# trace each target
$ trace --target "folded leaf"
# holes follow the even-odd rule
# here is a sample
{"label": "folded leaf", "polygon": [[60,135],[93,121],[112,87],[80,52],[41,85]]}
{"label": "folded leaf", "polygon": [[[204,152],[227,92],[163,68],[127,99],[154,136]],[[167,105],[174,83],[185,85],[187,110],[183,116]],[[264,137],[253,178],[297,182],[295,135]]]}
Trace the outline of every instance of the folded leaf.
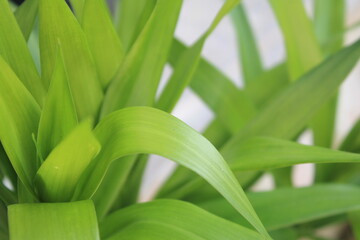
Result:
{"label": "folded leaf", "polygon": [[[277,189],[269,192],[249,193],[248,196],[266,227],[269,230],[279,229],[339,214],[360,209],[360,190],[357,186],[328,184],[329,185],[319,185],[303,188],[291,188]],[[237,217],[234,209],[223,199],[220,199],[201,204],[200,206],[209,211],[227,219],[240,223],[244,223],[244,221]]]}
{"label": "folded leaf", "polygon": [[102,85],[105,88],[112,79],[118,69],[123,58],[124,53],[121,44],[111,20],[109,11],[104,0],[85,0],[84,4],[82,17],[80,21],[85,34],[97,68]]}
{"label": "folded leaf", "polygon": [[[215,216],[191,204],[185,202],[174,200],[158,200],[149,203],[139,204],[120,210],[108,216],[100,225],[101,236],[105,239],[127,239],[128,233],[131,237],[128,239],[137,239],[133,236],[138,236],[138,239],[147,238],[146,232],[151,236],[157,236],[161,239],[186,239],[185,236],[189,239],[205,239],[209,240],[236,239],[252,239],[256,240],[261,239],[260,235],[253,231]],[[130,233],[135,229],[140,230],[142,233]],[[148,230],[145,232],[140,226],[144,227]],[[154,225],[160,223],[162,227]],[[165,233],[170,234],[165,238]],[[181,238],[176,237],[180,233]],[[153,230],[150,226],[155,227]]]}
{"label": "folded leaf", "polygon": [[40,46],[42,73],[43,82],[48,88],[55,66],[59,42],[63,52],[65,67],[67,71],[69,79],[69,83],[73,96],[79,119],[80,121],[89,116],[95,116],[98,112],[103,93],[96,69],[91,56],[85,36],[78,22],[64,0],[40,0],[39,8],[40,22]]}
{"label": "folded leaf", "polygon": [[111,162],[124,156],[142,153],[153,154],[157,154],[172,160],[192,170],[204,178],[215,188],[260,232],[265,236],[267,235],[246,197],[236,179],[221,156],[213,146],[203,137],[191,128],[171,115],[153,108],[141,107],[133,107],[117,111],[104,118],[95,129],[95,133],[101,144],[104,148],[83,176],[75,194],[74,199],[82,199],[89,198],[97,188],[107,169]]}
{"label": "folded leaf", "polygon": [[48,155],[51,151],[77,124],[77,116],[68,81],[68,77],[63,60],[63,57],[60,44],[59,46],[58,55],[48,93],[42,112],[40,119],[37,142],[41,161],[47,158]]}
{"label": "folded leaf", "polygon": [[29,204],[22,204],[12,205],[8,207],[10,238],[13,240],[50,240],[62,240],[66,239],[87,240],[100,240],[97,221],[94,207],[91,201],[80,201],[82,202],[62,203],[51,203]]}
{"label": "folded leaf", "polygon": [[40,108],[33,97],[20,81],[4,60],[0,56],[0,114],[1,118],[0,131],[0,140],[18,176],[25,186],[30,190],[32,185],[32,181],[36,172],[36,149],[32,138],[32,134],[36,134],[37,132],[40,115]]}
{"label": "folded leaf", "polygon": [[0,54],[5,61],[6,61],[16,74],[18,77],[41,106],[45,96],[45,90],[42,83],[33,60],[30,53],[25,40],[13,14],[8,4],[8,0],[0,0],[0,7],[1,11],[0,18]]}
{"label": "folded leaf", "polygon": [[70,200],[80,177],[83,172],[89,164],[92,159],[97,155],[100,150],[100,146],[91,129],[91,121],[85,121],[73,130],[49,155],[36,174],[35,183],[41,200],[48,202],[64,202]]}
{"label": "folded leaf", "polygon": [[171,1],[165,0],[158,0],[153,12],[146,25],[134,44],[130,51],[125,58],[118,72],[109,86],[107,90],[102,109],[102,117],[115,110],[128,106],[152,106],[163,69],[167,58],[181,6],[183,0],[175,0]]}

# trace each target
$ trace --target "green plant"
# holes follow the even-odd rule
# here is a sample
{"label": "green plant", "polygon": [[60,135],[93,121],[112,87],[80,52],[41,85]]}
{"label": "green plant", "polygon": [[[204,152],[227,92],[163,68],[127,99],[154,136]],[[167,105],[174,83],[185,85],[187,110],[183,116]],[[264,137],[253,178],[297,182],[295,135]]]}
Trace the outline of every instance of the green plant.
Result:
{"label": "green plant", "polygon": [[[0,0],[0,174],[11,185],[0,184],[0,239],[80,239],[182,239],[296,239],[303,236],[316,238],[316,229],[334,222],[351,223],[355,233],[359,235],[360,189],[355,185],[358,181],[359,143],[359,123],[355,126],[338,150],[329,149],[332,145],[337,90],[360,57],[360,40],[347,47],[342,47],[344,1],[340,0],[317,0],[315,18],[312,23],[307,16],[301,1],[269,0],[284,34],[288,56],[287,62],[269,70],[263,68],[246,13],[239,0],[227,0],[206,32],[192,46],[187,47],[173,37],[183,0],[120,0],[113,18],[103,0],[71,0],[74,14],[63,0],[27,0],[12,13],[8,0]],[[222,73],[200,56],[206,40],[224,16],[233,10],[232,14],[240,42],[242,66],[244,70],[245,88],[240,90]],[[202,136],[191,128],[170,114],[184,90],[189,85],[214,112],[216,117]],[[136,203],[142,175],[147,162],[147,154],[161,155],[181,165],[163,185],[152,202],[140,204]],[[318,163],[316,185],[306,188],[291,187],[291,165],[309,163]],[[278,187],[270,192],[252,193],[249,189],[265,171],[271,171]],[[159,98],[155,98],[164,65],[169,62],[174,71]],[[298,136],[307,128],[313,129],[315,146],[306,146],[296,143]]]}

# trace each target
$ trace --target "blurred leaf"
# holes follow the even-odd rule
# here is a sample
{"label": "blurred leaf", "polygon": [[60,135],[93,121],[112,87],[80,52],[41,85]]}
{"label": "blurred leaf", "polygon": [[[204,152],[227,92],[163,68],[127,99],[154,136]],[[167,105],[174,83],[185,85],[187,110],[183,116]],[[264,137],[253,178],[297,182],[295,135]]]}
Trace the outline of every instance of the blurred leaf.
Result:
{"label": "blurred leaf", "polygon": [[[341,185],[329,184],[327,185],[319,185],[303,188],[291,188],[277,189],[269,192],[249,193],[248,197],[253,204],[261,219],[268,230],[272,230],[279,229],[335,215],[346,212],[360,209],[360,188],[349,185]],[[245,224],[244,220],[238,217],[235,210],[223,199],[213,200],[200,204],[201,207],[220,216],[241,224]]]}
{"label": "blurred leaf", "polygon": [[348,133],[342,143],[339,149],[346,151],[358,153],[360,153],[360,118],[353,126],[351,130]]}
{"label": "blurred leaf", "polygon": [[32,181],[36,172],[36,149],[31,135],[37,133],[38,124],[40,116],[40,108],[35,100],[3,59],[0,56],[0,114],[1,118],[0,131],[0,139],[5,150],[18,176],[26,187],[30,190],[32,185]]}
{"label": "blurred leaf", "polygon": [[127,53],[131,48],[131,47],[143,29],[151,14],[156,4],[156,0],[136,0],[138,1],[130,0],[122,0],[118,2],[118,9],[117,31],[120,37],[124,47],[124,49]]}
{"label": "blurred leaf", "polygon": [[146,25],[131,49],[125,58],[121,67],[107,90],[102,110],[102,117],[109,113],[127,106],[152,106],[153,104],[157,88],[170,47],[181,6],[183,0],[176,0],[172,1],[164,0],[158,0],[154,10]]}
{"label": "blurred leaf", "polygon": [[51,202],[64,202],[70,200],[74,192],[77,183],[81,175],[93,158],[97,155],[100,150],[100,146],[91,129],[91,121],[85,121],[73,130],[49,155],[36,174],[35,183],[39,194],[42,201]]}
{"label": "blurred leaf", "polygon": [[40,0],[26,0],[17,8],[14,14],[18,24],[22,32],[25,39],[26,40],[28,40],[33,28],[38,12],[38,1]]}
{"label": "blurred leaf", "polygon": [[209,182],[215,188],[242,214],[251,222],[254,227],[266,237],[266,233],[246,197],[231,171],[221,156],[213,146],[203,137],[191,128],[179,120],[167,113],[155,109],[144,107],[134,107],[117,111],[102,120],[96,128],[95,133],[103,148],[96,160],[92,162],[86,174],[82,176],[82,180],[78,186],[74,199],[84,199],[90,197],[98,186],[108,167],[112,161],[124,156],[142,153],[161,155],[193,170]]}
{"label": "blurred leaf", "polygon": [[[237,239],[252,239],[257,240],[263,238],[258,234],[251,230],[225,220],[209,213],[191,204],[185,202],[174,200],[158,200],[149,203],[139,204],[120,210],[109,216],[100,224],[100,229],[102,238],[107,239],[148,239],[146,234],[150,234],[151,239],[158,239],[153,237],[159,237],[159,239],[200,239],[217,240],[228,239],[226,240]],[[135,229],[141,231],[140,233],[131,233]],[[147,231],[142,232],[140,228],[144,226]],[[128,234],[133,237],[127,238]],[[156,224],[161,224],[157,228]],[[163,234],[169,234],[167,237]],[[180,238],[176,237],[180,234]]]}
{"label": "blurred leaf", "polygon": [[98,70],[99,75],[103,88],[106,88],[108,84],[112,79],[118,69],[123,58],[124,53],[121,44],[111,20],[109,11],[104,0],[85,0],[82,18],[81,19],[83,30],[87,38],[91,52],[92,52],[93,58]]}
{"label": "blurred leaf", "polygon": [[358,239],[360,238],[360,210],[358,210],[349,213],[349,219],[351,224],[352,230],[353,233],[357,240]]}
{"label": "blurred leaf", "polygon": [[332,163],[339,162],[348,163],[353,162],[360,163],[360,154],[356,154],[334,150],[326,148],[304,145],[289,141],[266,137],[256,137],[243,141],[234,152],[237,157],[230,165],[231,169],[235,171],[252,170],[261,170],[291,166],[296,164],[309,163]]}
{"label": "blurred leaf", "polygon": [[241,67],[243,74],[245,84],[248,85],[252,81],[258,77],[263,73],[263,69],[262,65],[259,51],[256,45],[256,39],[254,35],[253,31],[248,19],[245,9],[244,4],[240,4],[235,7],[231,14],[233,25],[234,23],[237,38],[238,42],[239,52],[241,63]]}
{"label": "blurred leaf", "polygon": [[28,48],[27,47],[26,42],[24,38],[13,14],[8,4],[8,0],[0,0],[0,7],[1,11],[0,18],[0,54],[4,60],[8,63],[18,77],[41,106],[45,96],[45,91]]}
{"label": "blurred leaf", "polygon": [[103,93],[93,61],[86,40],[85,36],[80,26],[64,0],[40,0],[39,10],[40,18],[40,47],[42,71],[42,76],[44,83],[48,87],[54,70],[57,56],[58,44],[60,43],[62,47],[65,66],[69,79],[69,83],[74,100],[79,120],[82,120],[89,116],[95,116],[98,112]]}
{"label": "blurred leaf", "polygon": [[87,240],[99,240],[98,226],[94,207],[91,201],[81,201],[83,202],[61,203],[22,204],[13,205],[8,207],[10,238],[13,240],[50,240],[62,240],[66,239]]}
{"label": "blurred leaf", "polygon": [[168,81],[157,102],[156,107],[165,111],[171,112],[174,107],[185,89],[189,84],[193,77],[200,60],[201,51],[207,39],[215,29],[224,16],[228,13],[238,4],[239,4],[240,0],[227,0],[217,14],[215,18],[210,26],[206,31],[192,46],[187,49],[182,53],[174,66],[174,71],[172,75]]}
{"label": "blurred leaf", "polygon": [[77,116],[68,81],[68,76],[65,69],[61,48],[59,44],[57,59],[49,88],[47,97],[42,112],[40,119],[37,142],[41,161],[47,158],[52,149],[77,125]]}
{"label": "blurred leaf", "polygon": [[337,89],[359,59],[360,53],[360,40],[344,49],[327,59],[321,64],[302,77],[283,91],[275,98],[261,111],[257,115],[257,116],[229,141],[221,151],[226,160],[231,162],[233,158],[237,157],[235,153],[243,140],[252,136],[256,136],[260,135],[286,139],[290,139],[294,137],[305,127],[307,123],[316,112],[335,94]]}

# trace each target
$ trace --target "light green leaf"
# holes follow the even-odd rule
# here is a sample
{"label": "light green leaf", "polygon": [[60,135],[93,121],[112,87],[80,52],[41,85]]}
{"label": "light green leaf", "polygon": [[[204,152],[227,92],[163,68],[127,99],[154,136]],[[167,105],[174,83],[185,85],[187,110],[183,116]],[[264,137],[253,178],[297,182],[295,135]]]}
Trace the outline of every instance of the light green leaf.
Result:
{"label": "light green leaf", "polygon": [[77,117],[76,112],[68,82],[68,76],[65,69],[61,48],[60,44],[59,46],[58,55],[48,93],[42,112],[40,119],[37,142],[39,154],[42,161],[47,158],[48,155],[51,151],[77,124]]}
{"label": "light green leaf", "polygon": [[[149,232],[150,236],[159,236],[159,239],[183,239],[186,235],[189,239],[220,240],[225,239],[229,240],[234,239],[244,239],[248,240],[252,239],[256,240],[261,239],[260,235],[253,231],[215,216],[191,204],[185,202],[174,200],[159,200],[148,203],[139,204],[120,210],[109,216],[100,224],[100,229],[102,238],[107,239],[124,239],[119,236],[127,238],[126,232],[132,236],[130,229],[136,229],[140,230],[140,226],[144,226]],[[138,237],[143,236],[137,239],[145,239],[147,235],[141,235],[139,233]],[[161,229],[152,224],[163,224]],[[165,233],[169,234],[167,238],[163,238]],[[148,226],[155,226],[156,228],[153,230]],[[176,237],[178,233],[182,234],[180,238]],[[140,223],[149,223],[149,225],[145,224]],[[131,239],[136,239],[133,236]],[[135,225],[136,227],[131,227]]]}
{"label": "light green leaf", "polygon": [[81,180],[82,180],[78,186],[74,199],[82,199],[89,198],[98,186],[108,167],[112,161],[124,156],[142,153],[161,155],[191,169],[205,179],[215,188],[260,232],[265,236],[267,235],[246,197],[237,181],[219,153],[207,140],[184,123],[167,113],[152,108],[142,107],[134,107],[117,111],[103,119],[95,129],[95,133],[101,144],[104,147],[98,156]]}
{"label": "light green leaf", "polygon": [[29,204],[22,204],[12,205],[8,207],[10,238],[13,240],[50,240],[62,240],[66,239],[87,240],[100,240],[95,210],[91,201],[80,201],[82,202],[62,203],[51,203]]}
{"label": "light green leaf", "polygon": [[91,121],[85,121],[73,130],[49,155],[36,174],[35,183],[40,197],[42,201],[51,202],[64,202],[70,200],[74,192],[77,183],[81,175],[89,164],[92,159],[97,155],[100,150],[100,145],[91,130]]}
{"label": "light green leaf", "polygon": [[352,152],[360,153],[360,118],[353,126],[343,141],[340,147],[338,147],[342,150]]}
{"label": "light green leaf", "polygon": [[256,45],[256,39],[248,19],[246,12],[244,8],[244,4],[240,4],[232,11],[231,15],[235,29],[238,42],[240,61],[241,59],[241,67],[245,84],[248,85],[252,81],[262,74],[264,70],[262,64],[259,51]]}
{"label": "light green leaf", "polygon": [[348,74],[358,60],[360,55],[360,41],[342,50],[329,58],[317,67],[288,87],[272,101],[247,125],[228,142],[221,152],[225,158],[229,161],[233,158],[238,157],[234,153],[244,139],[254,136],[260,135],[286,139],[290,139],[294,137],[305,127],[307,123],[322,106],[335,94],[338,87]]}
{"label": "light green leaf", "polygon": [[[249,97],[240,90],[235,85],[230,79],[204,59],[200,59],[198,66],[195,71],[190,82],[190,86],[195,93],[213,110],[220,120],[231,132],[235,132],[241,128],[249,120],[255,115],[255,107]],[[174,39],[169,57],[169,61],[173,66],[177,66],[179,60],[183,54],[191,50],[187,48],[179,41]]]}
{"label": "light green leaf", "polygon": [[67,71],[69,79],[69,83],[73,96],[79,119],[80,121],[89,116],[93,116],[98,113],[99,106],[103,95],[101,86],[84,33],[76,19],[64,0],[40,0],[39,8],[40,20],[40,46],[42,73],[44,84],[48,87],[55,67],[58,45],[60,42],[63,52],[65,67]]}
{"label": "light green leaf", "polygon": [[16,18],[18,24],[22,32],[25,39],[28,40],[33,28],[38,12],[38,1],[40,0],[26,0],[17,8],[14,14]]}
{"label": "light green leaf", "polygon": [[[269,230],[279,229],[319,219],[360,209],[360,188],[349,185],[340,185],[330,184],[328,185],[319,185],[303,188],[291,188],[277,189],[269,192],[249,193],[248,196],[266,227]],[[238,223],[244,223],[244,221],[237,217],[235,210],[223,199],[214,200],[201,204],[201,207],[220,216]]]}
{"label": "light green leaf", "polygon": [[124,53],[120,41],[114,28],[111,20],[109,11],[104,0],[85,0],[82,17],[80,21],[82,23],[82,27],[88,41],[99,75],[103,87],[105,88],[112,79],[118,69],[123,58]]}
{"label": "light green leaf", "polygon": [[3,59],[0,56],[0,114],[1,118],[0,131],[0,139],[5,150],[18,176],[25,186],[30,190],[32,185],[32,181],[36,172],[36,149],[32,137],[37,131],[40,115],[40,108],[35,100]]}
{"label": "light green leaf", "polygon": [[149,106],[153,105],[155,96],[159,82],[167,57],[170,47],[181,6],[183,0],[175,0],[171,1],[165,0],[158,0],[153,12],[146,25],[131,49],[109,87],[106,93],[102,110],[102,117],[113,111],[128,106],[144,105]]}
{"label": "light green leaf", "polygon": [[157,0],[136,0],[138,1],[130,0],[122,0],[118,2],[117,11],[118,16],[117,23],[117,31],[121,39],[125,51],[128,52],[135,41],[143,29],[151,14],[153,10]]}
{"label": "light green leaf", "polygon": [[204,34],[189,48],[182,53],[174,67],[174,71],[172,75],[167,83],[156,104],[156,107],[165,111],[171,112],[174,107],[185,89],[189,84],[192,79],[196,69],[199,63],[201,52],[204,45],[208,36],[210,36],[224,16],[228,13],[238,4],[239,4],[240,0],[227,0],[222,7],[216,16],[214,20],[210,26]]}
{"label": "light green leaf", "polygon": [[262,170],[285,167],[303,163],[348,163],[353,162],[360,163],[360,154],[356,154],[345,152],[319,147],[304,145],[289,141],[265,137],[254,137],[241,143],[234,153],[237,157],[230,165],[231,169],[235,171],[254,170]]}
{"label": "light green leaf", "polygon": [[13,70],[24,85],[34,97],[41,106],[45,96],[45,90],[41,81],[35,65],[33,61],[25,40],[18,25],[14,16],[8,4],[8,0],[0,0],[0,7],[1,11],[0,18],[0,54]]}

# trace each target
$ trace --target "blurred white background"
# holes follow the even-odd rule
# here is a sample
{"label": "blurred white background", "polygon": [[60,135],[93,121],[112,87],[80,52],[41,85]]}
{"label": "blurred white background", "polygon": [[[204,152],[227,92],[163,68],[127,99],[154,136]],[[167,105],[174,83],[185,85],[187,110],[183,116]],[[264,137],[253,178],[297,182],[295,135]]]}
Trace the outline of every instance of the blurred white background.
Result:
{"label": "blurred white background", "polygon": [[[245,0],[244,3],[260,49],[264,67],[269,68],[284,60],[285,54],[283,39],[267,0]],[[230,18],[226,17],[219,25],[212,35],[208,38],[202,55],[226,74],[240,87],[242,86],[241,68],[238,58],[238,51],[234,29]],[[179,22],[176,29],[176,36],[190,46],[207,28],[224,2],[223,0],[184,0]],[[336,127],[336,141],[339,142],[351,127],[354,122],[360,117],[360,64],[358,64],[341,88]],[[183,95],[173,114],[200,132],[204,130],[213,117],[213,114],[191,90],[187,89]],[[148,200],[154,191],[169,174],[176,164],[157,156],[152,156],[145,174],[145,180],[141,192],[141,200]],[[297,186],[305,186],[311,184],[312,180],[313,166],[309,164],[296,166],[293,182]],[[360,21],[360,0],[347,0],[346,15],[346,26],[350,26],[355,23]],[[268,190],[273,186],[271,176],[264,176],[256,186],[255,190]],[[352,42],[360,37],[360,28],[346,32],[346,45]],[[311,133],[307,132],[301,137],[301,142],[305,144],[311,144]],[[304,0],[309,16],[313,15],[312,0]],[[171,73],[171,68],[167,67],[163,75],[164,82]]]}

